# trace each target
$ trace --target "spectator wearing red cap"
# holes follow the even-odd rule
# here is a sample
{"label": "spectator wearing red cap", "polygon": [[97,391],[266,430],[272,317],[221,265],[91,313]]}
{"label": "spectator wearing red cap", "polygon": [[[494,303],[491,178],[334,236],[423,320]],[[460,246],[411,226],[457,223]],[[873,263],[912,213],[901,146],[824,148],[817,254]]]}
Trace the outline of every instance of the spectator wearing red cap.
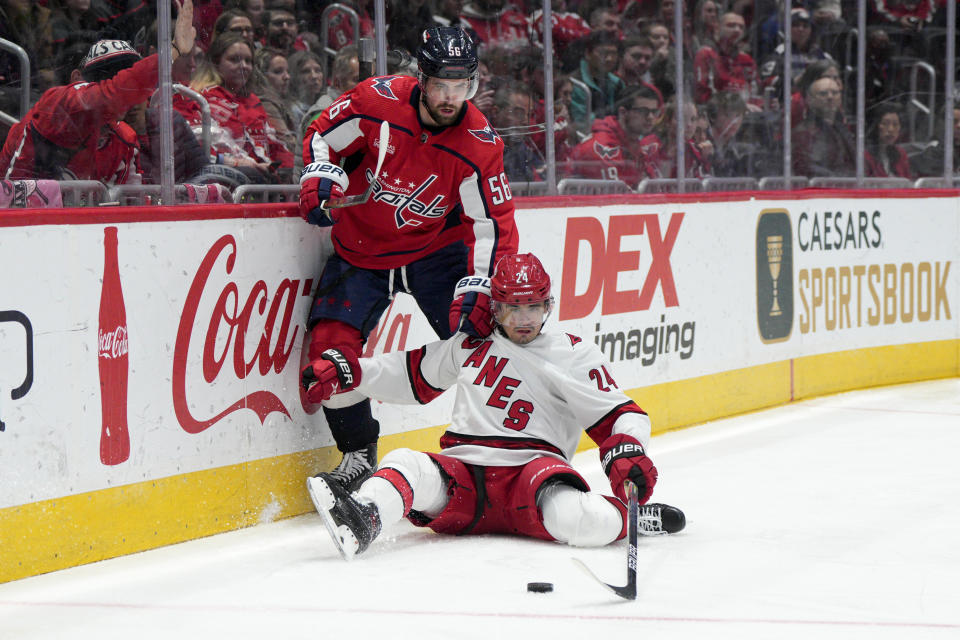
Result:
{"label": "spectator wearing red cap", "polygon": [[[113,184],[126,182],[135,171],[137,139],[133,130],[120,120],[130,108],[150,98],[158,83],[158,58],[155,54],[142,59],[128,42],[120,40],[101,40],[92,46],[88,54],[71,76],[72,84],[47,90],[21,121],[13,126],[0,153],[0,175],[7,179],[94,179]],[[172,55],[175,60],[182,51],[193,50],[195,35],[192,0],[184,0],[175,25]]]}

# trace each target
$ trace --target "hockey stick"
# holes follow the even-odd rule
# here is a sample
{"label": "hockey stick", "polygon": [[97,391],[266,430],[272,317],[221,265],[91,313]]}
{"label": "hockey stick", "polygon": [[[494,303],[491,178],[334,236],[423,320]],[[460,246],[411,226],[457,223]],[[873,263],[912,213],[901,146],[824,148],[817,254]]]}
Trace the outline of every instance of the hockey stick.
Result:
{"label": "hockey stick", "polygon": [[579,559],[573,558],[574,562],[587,574],[618,596],[630,600],[635,600],[637,596],[637,552],[638,532],[639,502],[638,489],[631,480],[625,481],[628,498],[628,525],[627,582],[625,586],[617,586],[604,582]]}
{"label": "hockey stick", "polygon": [[390,129],[388,121],[384,120],[380,124],[378,157],[375,171],[373,175],[373,179],[363,193],[355,195],[325,200],[320,206],[324,209],[332,209],[353,206],[367,202],[371,195],[383,164],[388,146]]}

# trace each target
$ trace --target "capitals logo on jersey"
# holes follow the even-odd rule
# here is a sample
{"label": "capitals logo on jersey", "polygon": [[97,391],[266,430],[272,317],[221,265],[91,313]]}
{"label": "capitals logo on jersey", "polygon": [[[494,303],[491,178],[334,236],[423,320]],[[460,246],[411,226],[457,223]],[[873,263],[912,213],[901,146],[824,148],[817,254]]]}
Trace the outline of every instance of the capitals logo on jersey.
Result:
{"label": "capitals logo on jersey", "polygon": [[468,129],[469,133],[481,141],[486,143],[495,144],[496,140],[500,139],[500,137],[488,124],[482,129]]}
{"label": "capitals logo on jersey", "polygon": [[[395,211],[395,219],[398,230],[406,226],[415,227],[422,225],[422,218],[435,219],[443,216],[447,210],[446,206],[439,206],[443,199],[444,195],[438,195],[428,202],[419,198],[439,176],[431,174],[421,183],[406,182],[399,178],[390,179],[384,172],[379,179],[374,182],[374,201],[383,202],[394,207]],[[373,181],[372,171],[367,170],[367,181]]]}
{"label": "capitals logo on jersey", "polygon": [[397,76],[386,76],[384,77],[379,77],[374,79],[372,87],[375,92],[382,97],[393,100],[399,100],[391,87],[392,82],[396,80]]}
{"label": "capitals logo on jersey", "polygon": [[620,156],[620,147],[618,146],[607,147],[595,141],[593,145],[595,153],[601,158],[605,160],[612,160]]}

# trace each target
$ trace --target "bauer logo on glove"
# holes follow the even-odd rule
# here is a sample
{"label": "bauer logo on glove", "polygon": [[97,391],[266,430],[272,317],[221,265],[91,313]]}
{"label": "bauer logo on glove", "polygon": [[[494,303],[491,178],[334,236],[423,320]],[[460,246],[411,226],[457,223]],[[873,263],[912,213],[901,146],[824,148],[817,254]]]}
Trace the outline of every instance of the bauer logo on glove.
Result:
{"label": "bauer logo on glove", "polygon": [[602,461],[602,465],[606,471],[614,459],[622,457],[631,457],[645,454],[643,446],[637,443],[624,442],[614,447],[605,454]]}
{"label": "bauer logo on glove", "polygon": [[360,383],[362,372],[357,357],[352,350],[345,348],[339,349],[328,349],[322,353],[320,357],[304,368],[301,374],[301,384],[309,400],[314,403],[318,403],[328,399],[335,394],[352,390]]}

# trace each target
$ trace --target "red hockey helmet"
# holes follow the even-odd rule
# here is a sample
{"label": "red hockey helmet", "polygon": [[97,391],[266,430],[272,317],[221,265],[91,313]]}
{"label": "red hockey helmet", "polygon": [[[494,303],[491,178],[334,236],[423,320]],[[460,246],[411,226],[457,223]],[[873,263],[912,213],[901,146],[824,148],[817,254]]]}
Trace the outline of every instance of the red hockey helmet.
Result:
{"label": "red hockey helmet", "polygon": [[551,300],[551,287],[550,278],[537,257],[530,253],[506,255],[498,261],[491,282],[491,297],[493,301],[516,305],[547,301]]}

